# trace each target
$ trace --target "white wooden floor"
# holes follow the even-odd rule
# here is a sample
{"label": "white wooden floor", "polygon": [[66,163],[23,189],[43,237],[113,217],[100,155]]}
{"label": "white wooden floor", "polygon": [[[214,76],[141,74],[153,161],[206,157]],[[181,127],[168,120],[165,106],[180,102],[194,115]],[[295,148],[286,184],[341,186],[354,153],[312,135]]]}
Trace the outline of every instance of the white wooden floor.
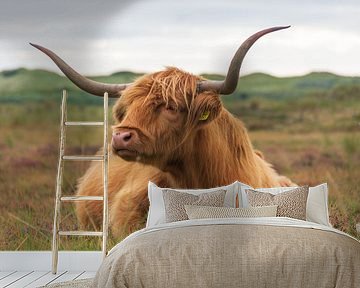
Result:
{"label": "white wooden floor", "polygon": [[25,287],[29,288],[43,286],[60,282],[71,281],[71,280],[93,278],[96,272],[94,271],[90,272],[88,271],[60,271],[55,275],[48,271],[7,271],[5,272],[0,272],[0,287],[4,287],[15,288]]}
{"label": "white wooden floor", "polygon": [[25,287],[29,288],[43,286],[60,282],[71,281],[71,280],[93,278],[95,275],[97,270],[101,263],[101,252],[96,251],[86,252],[75,252],[63,251],[59,252],[58,274],[51,274],[51,251],[42,251],[34,252],[30,251],[18,252],[7,251],[1,252],[0,250],[0,288],[5,287],[15,288]]}

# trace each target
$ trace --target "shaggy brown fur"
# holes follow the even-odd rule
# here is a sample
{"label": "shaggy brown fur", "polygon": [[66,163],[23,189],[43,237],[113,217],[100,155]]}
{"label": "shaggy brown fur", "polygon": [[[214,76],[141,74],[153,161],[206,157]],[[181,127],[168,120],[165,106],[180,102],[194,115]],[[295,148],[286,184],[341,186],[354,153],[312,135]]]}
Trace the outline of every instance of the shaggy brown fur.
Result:
{"label": "shaggy brown fur", "polygon": [[[132,131],[138,135],[138,139],[132,143],[131,150],[136,151],[136,156],[123,156],[124,160],[116,155],[118,152],[115,148],[110,158],[109,177],[109,205],[111,229],[115,235],[134,230],[143,225],[149,203],[147,197],[147,184],[149,180],[162,187],[191,188],[209,188],[228,184],[237,180],[255,187],[289,186],[293,183],[287,178],[276,173],[269,163],[265,161],[261,152],[254,150],[245,127],[241,121],[233,117],[223,106],[218,94],[211,92],[196,93],[196,86],[200,78],[175,68],[167,68],[166,70],[144,76],[137,80],[134,85],[126,89],[113,108],[113,113],[116,123],[113,127],[113,132]],[[102,195],[101,164],[93,163],[79,183],[78,195]],[[78,202],[77,207],[77,214],[82,226],[94,225],[96,227],[101,223],[102,207],[98,202]],[[207,120],[201,119],[205,112],[209,114]]]}

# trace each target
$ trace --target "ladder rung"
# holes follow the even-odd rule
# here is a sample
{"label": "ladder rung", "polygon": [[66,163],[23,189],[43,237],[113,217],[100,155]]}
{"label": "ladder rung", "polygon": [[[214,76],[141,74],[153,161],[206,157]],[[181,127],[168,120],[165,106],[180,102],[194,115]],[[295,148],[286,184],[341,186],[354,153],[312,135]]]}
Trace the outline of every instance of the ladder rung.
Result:
{"label": "ladder rung", "polygon": [[98,122],[82,121],[75,122],[73,121],[67,121],[63,124],[65,124],[65,126],[103,126],[104,124],[104,122]]}
{"label": "ladder rung", "polygon": [[82,160],[87,161],[103,161],[104,157],[102,156],[63,156],[62,159],[65,160],[82,161]]}
{"label": "ladder rung", "polygon": [[103,232],[89,231],[58,231],[59,235],[64,236],[103,236]]}
{"label": "ladder rung", "polygon": [[62,202],[63,201],[85,201],[90,200],[99,201],[103,201],[103,196],[64,196],[60,198]]}

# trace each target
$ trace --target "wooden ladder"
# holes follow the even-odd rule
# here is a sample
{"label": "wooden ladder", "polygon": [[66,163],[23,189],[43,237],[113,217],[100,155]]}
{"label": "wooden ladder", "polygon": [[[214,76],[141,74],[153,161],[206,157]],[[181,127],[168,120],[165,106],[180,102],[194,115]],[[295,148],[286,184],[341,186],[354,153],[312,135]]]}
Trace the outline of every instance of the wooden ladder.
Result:
{"label": "wooden ladder", "polygon": [[[62,97],[61,112],[60,133],[59,156],[56,184],[56,191],[55,208],[53,229],[52,250],[52,273],[57,274],[58,255],[60,236],[93,236],[102,237],[102,253],[103,259],[106,255],[107,251],[108,221],[108,137],[107,133],[108,121],[108,92],[104,93],[104,122],[67,122],[67,91],[63,89]],[[103,196],[62,196],[63,168],[64,161],[103,161]],[[62,202],[69,201],[103,201],[103,216],[102,231],[60,231],[59,226],[61,216],[60,215],[60,207]],[[64,155],[66,136],[66,126],[103,126],[104,132],[103,152],[102,155],[90,156],[70,156]]]}

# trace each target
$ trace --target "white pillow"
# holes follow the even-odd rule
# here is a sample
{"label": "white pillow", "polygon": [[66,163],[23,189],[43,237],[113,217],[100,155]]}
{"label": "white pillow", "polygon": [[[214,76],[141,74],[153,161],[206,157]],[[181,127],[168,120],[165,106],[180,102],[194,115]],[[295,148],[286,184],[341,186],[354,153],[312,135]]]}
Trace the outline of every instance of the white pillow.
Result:
{"label": "white pillow", "polygon": [[[328,188],[326,183],[324,183],[314,187],[309,187],[309,191],[306,208],[306,220],[312,222],[332,227],[329,221],[328,206]],[[259,192],[265,192],[270,193],[275,195],[283,192],[291,190],[298,187],[286,187],[264,188],[259,188],[255,189],[243,183],[239,183],[240,188],[239,199],[239,207],[249,207],[249,206],[245,190],[250,188]]]}
{"label": "white pillow", "polygon": [[224,207],[236,207],[236,196],[240,190],[239,183],[241,182],[235,182],[229,185],[225,186],[207,189],[184,189],[162,188],[159,187],[155,184],[149,181],[148,186],[148,196],[150,204],[147,220],[146,227],[152,227],[159,224],[166,223],[165,212],[165,208],[162,191],[169,189],[181,192],[189,193],[195,195],[199,195],[205,193],[213,192],[221,190],[225,190],[226,191],[224,203]]}

